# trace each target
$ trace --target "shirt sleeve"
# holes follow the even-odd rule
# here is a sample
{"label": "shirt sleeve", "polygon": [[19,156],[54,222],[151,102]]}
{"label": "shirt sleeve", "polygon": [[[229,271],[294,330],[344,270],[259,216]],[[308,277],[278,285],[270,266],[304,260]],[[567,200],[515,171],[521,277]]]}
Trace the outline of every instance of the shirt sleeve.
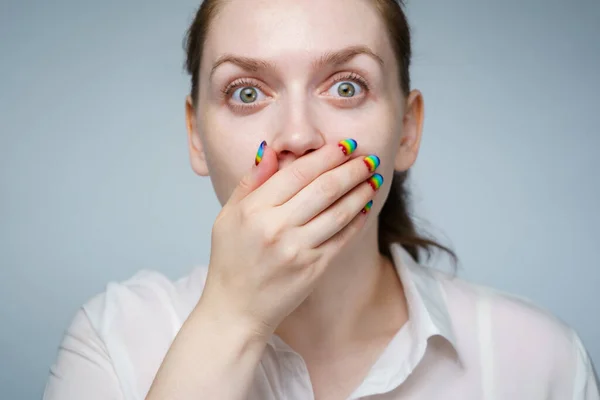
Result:
{"label": "shirt sleeve", "polygon": [[594,366],[579,336],[574,332],[574,344],[577,358],[577,362],[574,386],[574,400],[600,400],[600,392],[598,386],[598,377]]}
{"label": "shirt sleeve", "polygon": [[47,381],[44,393],[43,400],[120,400],[124,399],[118,379],[105,346],[90,321],[84,309],[80,308],[73,319],[63,338],[58,351],[58,357],[50,369],[50,375]]}

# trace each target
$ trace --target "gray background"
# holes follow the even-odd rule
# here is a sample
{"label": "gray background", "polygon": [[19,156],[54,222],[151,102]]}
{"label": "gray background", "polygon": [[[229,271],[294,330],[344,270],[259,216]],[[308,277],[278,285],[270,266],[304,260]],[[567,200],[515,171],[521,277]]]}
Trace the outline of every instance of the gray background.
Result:
{"label": "gray background", "polygon": [[[183,72],[182,38],[198,2],[98,1],[56,0],[52,1],[2,1],[0,8],[0,321],[0,399],[39,399],[62,336],[77,307],[104,288],[108,281],[125,279],[141,268],[158,269],[174,279],[208,260],[210,229],[219,207],[208,180],[196,177],[189,166],[184,121],[184,102],[189,80]],[[501,0],[412,0],[408,12],[413,27],[415,50],[412,86],[422,89],[427,106],[423,145],[413,178],[416,210],[430,230],[455,248],[461,259],[460,276],[531,298],[576,328],[597,364],[600,360],[600,265],[598,258],[600,183],[600,132],[600,1],[591,0]]]}

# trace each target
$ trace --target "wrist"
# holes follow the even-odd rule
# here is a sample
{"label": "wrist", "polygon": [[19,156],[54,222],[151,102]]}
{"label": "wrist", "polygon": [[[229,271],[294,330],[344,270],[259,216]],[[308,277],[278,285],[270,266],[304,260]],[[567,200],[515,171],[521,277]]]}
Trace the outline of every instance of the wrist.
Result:
{"label": "wrist", "polygon": [[256,346],[264,346],[273,332],[273,329],[248,313],[234,310],[232,307],[228,307],[227,303],[222,301],[210,301],[203,295],[193,310],[191,317],[204,325],[214,332],[221,336],[229,336],[234,337],[245,344]]}

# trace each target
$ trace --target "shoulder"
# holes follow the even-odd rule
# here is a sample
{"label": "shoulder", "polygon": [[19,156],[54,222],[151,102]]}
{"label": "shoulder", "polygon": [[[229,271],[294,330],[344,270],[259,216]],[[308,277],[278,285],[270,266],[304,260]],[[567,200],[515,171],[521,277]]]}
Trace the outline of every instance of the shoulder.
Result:
{"label": "shoulder", "polygon": [[[503,375],[524,379],[531,378],[553,383],[559,387],[563,381],[565,388],[570,386],[578,379],[578,375],[590,373],[584,369],[590,368],[591,362],[576,331],[556,315],[527,298],[478,284],[436,273],[446,296],[448,310],[458,338],[466,338],[480,346],[488,345],[491,349],[480,348],[476,353],[486,352],[492,356],[497,368],[507,373]],[[460,346],[467,347],[472,345],[463,340]]]}
{"label": "shoulder", "polygon": [[495,341],[512,343],[516,346],[527,344],[534,347],[552,348],[556,351],[564,350],[571,351],[573,346],[574,334],[573,329],[557,316],[526,297],[503,291],[484,285],[474,283],[458,278],[448,278],[440,280],[447,294],[450,311],[453,315],[464,310],[469,310],[467,315],[476,326],[482,325],[481,318],[488,320]]}
{"label": "shoulder", "polygon": [[104,291],[93,297],[82,306],[80,314],[85,315],[96,336],[94,340],[100,341],[120,381],[135,386],[131,390],[140,393],[148,389],[166,353],[179,330],[197,302],[204,287],[208,267],[196,266],[188,275],[173,281],[157,271],[142,270],[125,281],[108,283]]}
{"label": "shoulder", "polygon": [[101,336],[108,335],[116,329],[124,328],[144,322],[159,322],[164,325],[164,318],[174,323],[185,319],[199,298],[205,283],[207,268],[203,266],[197,266],[187,275],[176,280],[171,280],[160,272],[148,270],[141,270],[127,280],[109,282],[104,291],[94,296],[82,306],[91,323]]}
{"label": "shoulder", "polygon": [[459,279],[444,279],[443,284],[447,294],[449,305],[459,309],[465,306],[464,302],[471,304],[474,318],[481,318],[483,313],[489,314],[492,331],[497,339],[515,340],[521,342],[525,341],[541,345],[548,341],[554,345],[560,344],[569,348],[573,345],[574,333],[573,329],[555,314],[526,297]]}

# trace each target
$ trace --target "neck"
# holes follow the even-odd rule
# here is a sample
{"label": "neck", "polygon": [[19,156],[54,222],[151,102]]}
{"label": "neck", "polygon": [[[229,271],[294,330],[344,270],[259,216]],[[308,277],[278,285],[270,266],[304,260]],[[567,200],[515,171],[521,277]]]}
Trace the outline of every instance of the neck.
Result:
{"label": "neck", "polygon": [[377,224],[372,224],[372,228],[365,231],[349,243],[330,264],[309,297],[281,323],[276,332],[283,340],[295,350],[301,353],[306,349],[343,347],[345,344],[371,338],[375,336],[395,334],[408,318],[406,303],[402,286],[392,262],[379,253],[377,239]]}

